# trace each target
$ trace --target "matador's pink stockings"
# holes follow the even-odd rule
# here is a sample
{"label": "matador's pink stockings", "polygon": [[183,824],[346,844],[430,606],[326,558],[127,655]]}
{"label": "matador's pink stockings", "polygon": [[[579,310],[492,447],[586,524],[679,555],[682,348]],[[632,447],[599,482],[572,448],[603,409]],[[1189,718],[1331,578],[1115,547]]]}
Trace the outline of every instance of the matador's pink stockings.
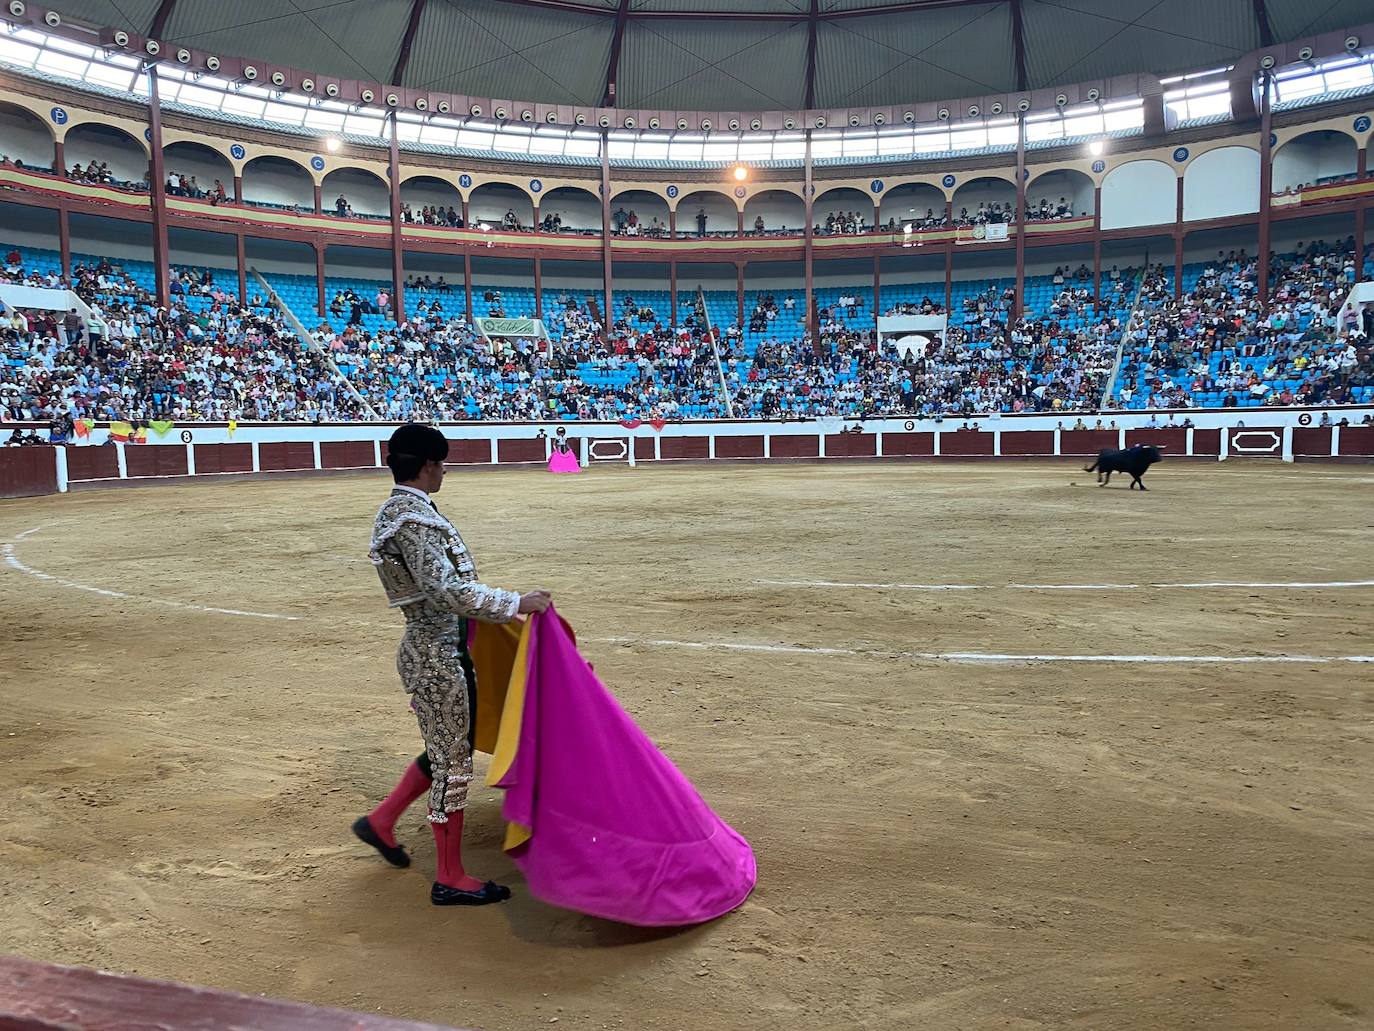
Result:
{"label": "matador's pink stockings", "polygon": [[422,794],[430,789],[431,779],[420,767],[418,761],[411,761],[401,780],[393,790],[368,816],[368,820],[376,834],[387,845],[394,848],[398,845],[394,833],[395,825],[405,810]]}

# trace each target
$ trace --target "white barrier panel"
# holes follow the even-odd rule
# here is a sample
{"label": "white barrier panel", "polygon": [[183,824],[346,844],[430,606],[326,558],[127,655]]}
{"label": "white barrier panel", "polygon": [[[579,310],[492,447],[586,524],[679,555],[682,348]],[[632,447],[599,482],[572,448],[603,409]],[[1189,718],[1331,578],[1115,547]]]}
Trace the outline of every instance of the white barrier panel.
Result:
{"label": "white barrier panel", "polygon": [[1282,439],[1279,433],[1269,430],[1255,430],[1233,429],[1230,433],[1229,448],[1237,454],[1252,455],[1271,455],[1281,453]]}
{"label": "white barrier panel", "polygon": [[95,318],[91,308],[73,291],[65,289],[54,289],[13,285],[0,285],[0,300],[8,307],[15,308],[60,311],[65,312],[75,308],[86,323],[94,326],[103,332],[104,322]]}
{"label": "white barrier panel", "polygon": [[942,341],[947,327],[947,315],[914,315],[880,316],[875,320],[880,341],[893,343],[899,354],[905,357],[914,351],[924,356],[932,343],[938,340]]}
{"label": "white barrier panel", "polygon": [[[526,423],[498,422],[446,422],[437,425],[452,439],[516,440],[536,438],[541,431],[550,439],[558,428],[590,438],[660,440],[673,437],[763,436],[773,439],[797,435],[833,434],[857,424],[853,418],[825,417],[808,420],[698,420],[666,423],[657,428],[646,422],[632,427],[613,421]],[[1113,432],[1119,447],[1127,447],[1127,433],[1138,430],[1186,430],[1181,424],[1185,417],[1194,423],[1197,431],[1222,430],[1247,433],[1246,423],[1264,423],[1258,432],[1314,426],[1323,414],[1335,422],[1345,419],[1352,428],[1360,428],[1367,416],[1374,420],[1374,405],[1333,408],[1287,408],[1180,410],[1172,422],[1168,412],[1112,411],[1081,413],[1086,428]],[[165,435],[149,434],[147,444],[266,443],[288,441],[387,441],[400,422],[312,423],[242,422],[231,427],[223,423],[177,422]],[[864,433],[952,433],[965,425],[982,432],[1071,431],[1081,414],[1068,412],[1052,414],[984,416],[969,418],[896,417],[862,420]],[[94,426],[88,436],[74,442],[78,447],[100,446],[109,438],[108,422]],[[47,435],[47,421],[6,423],[6,433],[17,427]],[[1276,450],[1271,448],[1237,453],[1268,454]],[[1222,434],[1223,447],[1230,442],[1230,432]]]}
{"label": "white barrier panel", "polygon": [[628,462],[630,451],[628,438],[590,438],[588,444],[588,457],[591,462]]}
{"label": "white barrier panel", "polygon": [[878,316],[876,323],[880,335],[914,333],[943,333],[947,325],[947,315],[898,315],[894,316]]}
{"label": "white barrier panel", "polygon": [[1362,327],[1362,312],[1365,307],[1374,303],[1374,282],[1362,282],[1356,284],[1351,290],[1338,313],[1337,326],[1339,330]]}

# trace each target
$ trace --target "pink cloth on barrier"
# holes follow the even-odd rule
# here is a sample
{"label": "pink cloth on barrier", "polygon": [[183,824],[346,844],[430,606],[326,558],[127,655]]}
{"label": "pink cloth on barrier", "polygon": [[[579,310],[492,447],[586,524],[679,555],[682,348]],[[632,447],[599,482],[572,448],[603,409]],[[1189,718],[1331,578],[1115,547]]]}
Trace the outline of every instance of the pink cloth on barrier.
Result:
{"label": "pink cloth on barrier", "polygon": [[548,463],[548,471],[556,473],[573,473],[580,472],[581,468],[575,453],[571,451],[563,452],[554,449]]}
{"label": "pink cloth on barrier", "polygon": [[548,903],[600,917],[639,926],[675,926],[709,921],[730,911],[746,900],[756,882],[756,864],[750,845],[708,807],[693,786],[624,711],[577,650],[567,625],[552,610],[530,618],[525,694],[518,749],[512,764],[498,783],[505,790],[504,817],[531,830],[530,838],[510,851],[534,895]]}

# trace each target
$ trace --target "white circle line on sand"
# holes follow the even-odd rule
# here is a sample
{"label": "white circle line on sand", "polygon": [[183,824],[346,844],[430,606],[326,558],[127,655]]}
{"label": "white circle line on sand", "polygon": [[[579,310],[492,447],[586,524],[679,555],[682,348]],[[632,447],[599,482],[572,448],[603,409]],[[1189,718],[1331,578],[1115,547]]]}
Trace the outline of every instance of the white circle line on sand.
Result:
{"label": "white circle line on sand", "polygon": [[1002,584],[929,584],[755,579],[757,585],[802,588],[903,590],[924,592],[993,590],[1062,591],[1164,590],[1169,589],[1191,590],[1214,589],[1271,589],[1312,590],[1374,587],[1374,580],[1324,581],[1255,581],[1149,582],[1145,583],[1055,584],[1012,583]]}
{"label": "white circle line on sand", "polygon": [[158,597],[132,594],[121,591],[103,588],[62,577],[31,567],[20,560],[16,552],[17,543],[42,530],[44,526],[31,528],[16,535],[13,541],[0,544],[0,553],[9,567],[36,579],[72,589],[84,591],[106,597],[142,601],[187,610],[226,615],[285,621],[296,621],[302,618],[298,616],[207,606]]}
{"label": "white circle line on sand", "polygon": [[714,651],[732,651],[907,659],[974,664],[1052,663],[1185,664],[1299,664],[1374,663],[1374,655],[1335,656],[1287,655],[1097,655],[1021,653],[885,651],[881,650],[790,645],[753,644],[736,642],[698,641],[621,637],[583,638],[590,642],[634,646],[667,647]]}
{"label": "white circle line on sand", "polygon": [[[974,664],[1056,663],[1177,664],[1295,664],[1374,663],[1374,656],[1330,656],[1283,655],[1215,656],[1023,654],[972,652],[919,652],[833,647],[619,637],[583,637],[586,642],[647,647],[678,648],[709,651],[887,658]],[[28,566],[16,555],[16,544],[46,527],[38,526],[17,534],[13,541],[0,544],[0,553],[10,567],[38,580],[107,597],[141,601],[211,614],[290,621],[301,620],[298,616],[216,607],[132,594],[82,583]]]}

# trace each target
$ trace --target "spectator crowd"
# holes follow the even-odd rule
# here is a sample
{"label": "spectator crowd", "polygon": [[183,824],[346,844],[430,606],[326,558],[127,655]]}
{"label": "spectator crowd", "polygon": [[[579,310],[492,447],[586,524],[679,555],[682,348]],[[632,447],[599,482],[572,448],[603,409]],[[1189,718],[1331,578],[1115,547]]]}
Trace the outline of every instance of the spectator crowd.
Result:
{"label": "spectator crowd", "polygon": [[[997,412],[1091,412],[1106,407],[1167,408],[1209,404],[1341,404],[1359,400],[1374,380],[1365,321],[1338,325],[1340,304],[1359,273],[1352,242],[1303,244],[1295,254],[1272,257],[1273,295],[1264,309],[1257,302],[1255,258],[1240,250],[1206,262],[1178,300],[1168,269],[1111,270],[1098,305],[1081,269],[1057,269],[1048,301],[1012,320],[1012,289],[992,284],[961,299],[943,336],[904,350],[861,327],[871,315],[858,291],[841,291],[819,311],[820,337],[806,338],[792,297],[760,293],[743,324],[712,335],[704,311],[682,304],[675,326],[649,303],[624,296],[606,327],[594,302],[559,293],[544,318],[555,344],[525,339],[488,341],[469,328],[445,281],[413,276],[407,284],[418,298],[403,322],[364,323],[363,314],[394,315],[390,287],[378,282],[375,296],[337,290],[328,307],[334,322],[311,315],[305,341],[263,296],[241,300],[207,269],[174,268],[170,303],[165,307],[109,259],[77,263],[69,279],[27,266],[19,249],[8,249],[0,282],[74,290],[91,313],[5,310],[0,317],[0,417],[7,421],[100,420],[613,419],[740,415],[773,418],[914,416],[961,417]],[[889,314],[945,314],[941,303],[927,297],[891,308]],[[499,289],[482,294],[492,315],[505,311]]]}

